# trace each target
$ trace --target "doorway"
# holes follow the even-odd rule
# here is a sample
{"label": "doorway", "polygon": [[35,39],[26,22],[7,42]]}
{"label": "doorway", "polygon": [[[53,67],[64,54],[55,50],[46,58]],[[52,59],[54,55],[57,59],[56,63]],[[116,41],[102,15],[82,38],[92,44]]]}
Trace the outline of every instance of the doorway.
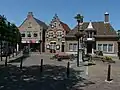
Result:
{"label": "doorway", "polygon": [[61,45],[61,52],[64,52],[64,49],[65,45]]}
{"label": "doorway", "polygon": [[89,43],[87,45],[87,53],[92,53],[92,45],[93,44]]}
{"label": "doorway", "polygon": [[50,44],[51,48],[50,49],[50,53],[56,53],[56,42],[51,42]]}

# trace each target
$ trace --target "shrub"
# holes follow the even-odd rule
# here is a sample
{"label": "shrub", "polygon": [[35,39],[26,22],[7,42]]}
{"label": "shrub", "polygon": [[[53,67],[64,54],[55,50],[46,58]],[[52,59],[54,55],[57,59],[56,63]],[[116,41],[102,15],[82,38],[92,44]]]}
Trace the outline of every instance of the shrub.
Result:
{"label": "shrub", "polygon": [[110,56],[104,56],[102,59],[103,62],[114,63],[115,63],[115,60],[114,62]]}

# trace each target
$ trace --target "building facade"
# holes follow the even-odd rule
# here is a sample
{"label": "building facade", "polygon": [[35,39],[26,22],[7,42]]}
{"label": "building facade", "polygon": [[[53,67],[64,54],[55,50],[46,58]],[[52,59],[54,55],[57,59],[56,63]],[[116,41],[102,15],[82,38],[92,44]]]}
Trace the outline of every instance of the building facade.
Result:
{"label": "building facade", "polygon": [[[91,22],[82,22],[80,23],[82,26],[83,31],[84,29],[85,37],[84,41],[85,45],[85,53],[86,53],[95,54],[93,53],[97,50],[98,51],[103,51],[103,54],[110,55],[117,55],[118,47],[117,40],[118,42],[118,37],[116,32],[112,26],[109,21],[109,15],[110,14],[106,13],[104,15],[105,20],[103,21],[93,22],[89,21]],[[77,26],[67,34],[65,38],[66,40],[66,45],[65,49],[66,47],[65,51],[68,53],[77,53],[77,41],[75,35],[78,29],[78,26]]]}
{"label": "building facade", "polygon": [[47,25],[43,22],[38,19],[37,19],[34,17],[32,12],[28,12],[28,13],[27,17],[19,27],[20,32],[22,37],[22,46],[20,47],[24,48],[24,46],[28,46],[31,50],[35,51],[44,52],[45,51],[44,47],[45,49],[44,45],[45,47],[45,32],[47,29]]}
{"label": "building facade", "polygon": [[66,52],[65,51],[65,46],[66,48],[65,39],[66,34],[70,31],[70,29],[67,24],[66,24],[61,21],[60,20],[57,15],[56,13],[49,25],[47,30],[45,34],[45,51],[49,53]]}

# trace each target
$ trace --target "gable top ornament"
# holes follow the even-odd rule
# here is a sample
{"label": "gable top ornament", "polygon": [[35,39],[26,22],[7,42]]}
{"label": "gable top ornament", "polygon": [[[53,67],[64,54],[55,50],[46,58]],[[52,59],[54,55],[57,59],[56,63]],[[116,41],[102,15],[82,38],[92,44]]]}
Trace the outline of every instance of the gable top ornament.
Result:
{"label": "gable top ornament", "polygon": [[93,26],[91,21],[91,19],[87,28],[89,29],[93,29]]}
{"label": "gable top ornament", "polygon": [[55,12],[55,16],[52,18],[59,20],[58,16]]}

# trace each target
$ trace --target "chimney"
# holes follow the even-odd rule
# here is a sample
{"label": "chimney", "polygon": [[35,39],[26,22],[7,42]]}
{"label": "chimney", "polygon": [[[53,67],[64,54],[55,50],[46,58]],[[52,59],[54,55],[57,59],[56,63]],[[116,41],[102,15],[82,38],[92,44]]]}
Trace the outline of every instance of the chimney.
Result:
{"label": "chimney", "polygon": [[28,12],[27,18],[29,18],[33,17],[33,12]]}
{"label": "chimney", "polygon": [[109,23],[109,13],[107,11],[104,15],[104,20],[105,18],[104,22],[106,23]]}

